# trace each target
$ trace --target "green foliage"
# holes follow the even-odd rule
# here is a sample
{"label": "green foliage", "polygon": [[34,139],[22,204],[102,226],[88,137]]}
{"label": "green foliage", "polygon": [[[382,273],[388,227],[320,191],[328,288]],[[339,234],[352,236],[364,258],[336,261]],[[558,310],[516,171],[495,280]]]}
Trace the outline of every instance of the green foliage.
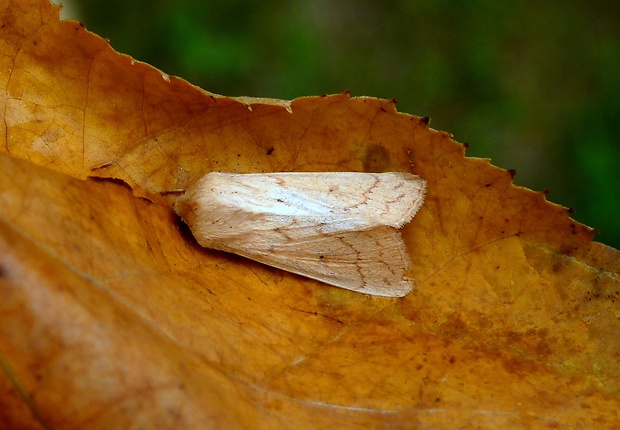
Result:
{"label": "green foliage", "polygon": [[218,94],[257,96],[289,99],[306,95],[350,91],[354,94],[400,99],[399,111],[433,117],[433,128],[452,132],[457,140],[472,143],[468,155],[492,158],[493,164],[517,170],[516,183],[530,188],[551,190],[549,200],[577,209],[574,218],[602,231],[598,239],[620,249],[620,174],[615,170],[620,164],[620,147],[615,130],[620,109],[620,4],[614,1],[509,1],[479,0],[462,3],[450,0],[418,1],[409,0],[369,1],[225,1],[188,0],[180,2],[129,0],[121,2],[82,0],[79,4],[79,17],[90,30],[110,39],[114,48]]}

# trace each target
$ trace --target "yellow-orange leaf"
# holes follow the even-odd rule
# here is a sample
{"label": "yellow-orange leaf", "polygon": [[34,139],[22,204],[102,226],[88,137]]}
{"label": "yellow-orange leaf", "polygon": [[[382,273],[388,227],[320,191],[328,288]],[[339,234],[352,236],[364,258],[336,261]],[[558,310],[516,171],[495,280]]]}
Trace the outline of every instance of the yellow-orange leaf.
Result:
{"label": "yellow-orange leaf", "polygon": [[[464,149],[447,134],[431,130],[423,118],[397,113],[392,101],[338,95],[285,101],[226,97],[209,93],[113,51],[109,44],[74,22],[60,22],[57,7],[43,0],[18,0],[0,4],[0,62],[2,121],[0,176],[0,427],[97,429],[102,428],[495,428],[504,427],[613,428],[620,421],[620,252],[592,241],[592,230],[571,220],[565,208],[546,202],[544,194],[513,186],[511,174],[480,159],[464,158]],[[426,204],[404,231],[417,288],[403,299],[372,297],[332,287],[235,256],[199,247],[171,209],[176,193],[211,170],[242,172],[285,171],[411,171],[428,181]]]}

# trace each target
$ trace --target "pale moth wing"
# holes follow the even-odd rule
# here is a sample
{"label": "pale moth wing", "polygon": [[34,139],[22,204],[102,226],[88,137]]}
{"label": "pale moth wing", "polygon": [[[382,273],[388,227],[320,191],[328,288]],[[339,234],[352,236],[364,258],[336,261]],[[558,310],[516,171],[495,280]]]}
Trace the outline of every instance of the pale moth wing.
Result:
{"label": "pale moth wing", "polygon": [[303,173],[231,174],[214,172],[206,175],[194,184],[175,204],[175,211],[187,224],[201,246],[238,254],[259,262],[343,288],[369,294],[392,297],[403,297],[413,288],[413,280],[404,275],[411,263],[399,229],[411,220],[423,203],[426,185],[424,180],[412,174],[399,172],[375,173],[337,172]]}

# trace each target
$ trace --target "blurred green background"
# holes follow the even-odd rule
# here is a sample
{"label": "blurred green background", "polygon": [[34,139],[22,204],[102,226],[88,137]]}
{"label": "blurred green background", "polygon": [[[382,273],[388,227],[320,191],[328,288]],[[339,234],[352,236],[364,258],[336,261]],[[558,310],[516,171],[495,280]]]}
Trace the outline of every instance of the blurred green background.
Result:
{"label": "blurred green background", "polygon": [[616,131],[620,122],[620,1],[598,1],[478,0],[468,1],[432,0],[254,1],[73,0],[65,3],[63,17],[81,20],[89,30],[109,39],[116,51],[126,53],[210,91],[229,96],[241,95],[292,99],[300,96],[339,93],[349,88],[352,94],[398,99],[398,111],[432,117],[431,127],[454,134],[457,141],[470,143],[467,155],[492,159],[494,165],[517,170],[516,184],[536,190],[549,189],[548,200],[576,209],[573,218],[601,231],[595,239],[620,249],[620,140]]}

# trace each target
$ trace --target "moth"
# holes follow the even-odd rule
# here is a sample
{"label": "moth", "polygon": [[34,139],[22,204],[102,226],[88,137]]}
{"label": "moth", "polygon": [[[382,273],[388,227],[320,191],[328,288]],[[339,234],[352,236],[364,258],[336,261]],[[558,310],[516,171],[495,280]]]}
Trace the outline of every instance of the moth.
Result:
{"label": "moth", "polygon": [[339,287],[367,294],[391,297],[403,297],[415,286],[413,280],[405,275],[410,266],[410,259],[399,229],[413,218],[423,203],[427,183],[416,175],[398,172],[376,173],[336,172],[295,172],[252,174],[239,174],[212,172],[201,178],[175,201],[175,211],[187,224],[200,245],[236,254],[281,269]]}

